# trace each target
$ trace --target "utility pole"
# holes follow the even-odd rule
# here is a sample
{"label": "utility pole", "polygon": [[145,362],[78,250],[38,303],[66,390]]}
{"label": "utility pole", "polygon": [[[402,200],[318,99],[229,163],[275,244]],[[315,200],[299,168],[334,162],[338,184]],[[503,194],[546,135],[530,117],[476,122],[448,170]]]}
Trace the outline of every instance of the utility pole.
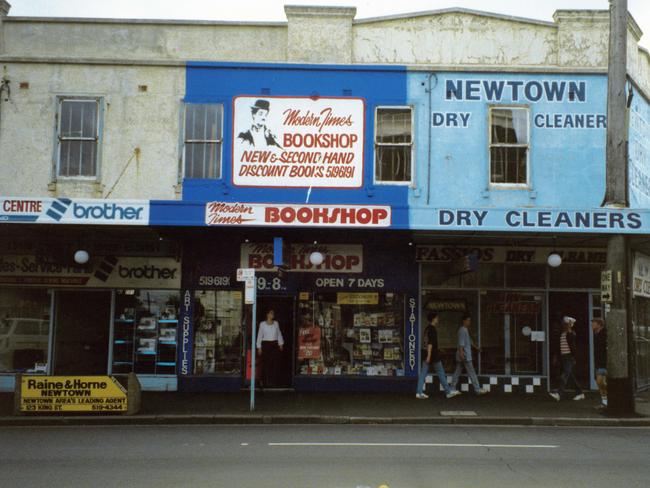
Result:
{"label": "utility pole", "polygon": [[[608,76],[606,164],[606,190],[604,206],[621,208],[628,207],[627,182],[627,122],[626,91],[627,71],[626,67],[627,55],[627,27],[628,19],[627,0],[610,0],[610,26]],[[611,303],[605,304],[605,316],[608,332],[608,361],[607,365],[608,395],[608,413],[616,415],[632,415],[635,410],[633,385],[630,373],[630,361],[628,343],[628,261],[627,240],[624,235],[613,235],[608,238],[607,259],[607,270],[612,271],[612,296]]]}

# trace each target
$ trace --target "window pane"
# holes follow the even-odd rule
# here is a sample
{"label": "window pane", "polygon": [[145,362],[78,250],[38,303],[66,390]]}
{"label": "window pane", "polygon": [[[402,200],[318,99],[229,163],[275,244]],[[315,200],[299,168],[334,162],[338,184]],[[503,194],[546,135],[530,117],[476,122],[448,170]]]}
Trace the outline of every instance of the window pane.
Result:
{"label": "window pane", "polygon": [[527,111],[522,109],[491,109],[492,137],[492,144],[502,143],[511,144],[528,144],[528,120]]}
{"label": "window pane", "polygon": [[563,264],[556,268],[550,268],[550,286],[560,288],[600,288],[600,273],[603,267],[595,265],[585,265]]}
{"label": "window pane", "polygon": [[80,103],[82,112],[81,116],[82,124],[82,136],[86,138],[95,138],[97,134],[96,130],[97,114],[97,103],[93,101],[91,102],[84,102]]}
{"label": "window pane", "polygon": [[527,184],[527,148],[523,147],[496,146],[490,148],[491,178],[491,183]]}
{"label": "window pane", "polygon": [[186,104],[185,109],[185,140],[205,140],[216,141],[221,139],[221,112],[222,106],[215,104]]}
{"label": "window pane", "polygon": [[542,320],[543,300],[542,294],[525,294],[513,292],[488,292],[482,296],[481,305],[481,373],[486,374],[543,374],[543,343],[531,340],[530,331],[544,331]]}
{"label": "window pane", "polygon": [[381,181],[411,181],[411,146],[376,146],[376,180]]}
{"label": "window pane", "polygon": [[81,142],[73,140],[69,141],[61,141],[60,176],[79,176],[79,171],[81,156]]}
{"label": "window pane", "polygon": [[412,139],[411,128],[411,110],[407,108],[405,109],[377,109],[377,125],[376,132],[377,136],[376,143],[405,143],[410,144]]}
{"label": "window pane", "polygon": [[46,290],[35,289],[31,290],[10,289],[0,289],[0,372],[34,372],[39,364],[41,371],[48,362],[48,356],[50,296]]}
{"label": "window pane", "polygon": [[506,286],[511,287],[538,288],[544,288],[545,286],[546,265],[506,265]]}
{"label": "window pane", "polygon": [[206,290],[195,292],[195,325],[196,329],[194,351],[194,374],[199,375],[217,374],[228,375],[241,375],[243,352],[242,315],[241,293],[233,291],[219,291]]}
{"label": "window pane", "polygon": [[96,137],[97,102],[93,100],[85,101],[77,101],[65,100],[61,102],[61,137]]}
{"label": "window pane", "polygon": [[475,271],[462,274],[463,286],[468,287],[504,287],[504,265],[491,263],[480,263]]}
{"label": "window pane", "polygon": [[95,169],[96,161],[96,143],[93,141],[82,141],[81,144],[81,164],[80,169],[79,176],[94,176],[96,173],[96,167]]}
{"label": "window pane", "polygon": [[[478,318],[478,296],[477,292],[459,291],[432,291],[425,294],[422,301],[423,307],[421,318],[421,332],[423,335],[428,312],[438,312],[439,322],[437,328],[439,347],[443,364],[448,371],[453,369],[455,362],[455,353],[457,346],[458,329],[465,314],[469,314],[472,320],[469,330],[470,335],[475,345],[479,345]],[[472,359],[477,372],[479,368],[479,353]],[[421,344],[426,343],[422,340]]]}
{"label": "window pane", "polygon": [[220,178],[221,159],[221,144],[211,143],[186,143],[185,148],[185,178]]}
{"label": "window pane", "polygon": [[379,293],[377,300],[362,304],[355,304],[340,298],[338,294],[331,294],[316,295],[313,300],[299,302],[300,312],[299,327],[297,331],[297,373],[303,375],[353,375],[376,376],[404,376],[404,296],[391,293]]}
{"label": "window pane", "polygon": [[460,287],[460,279],[461,275],[455,272],[454,272],[452,263],[436,263],[432,264],[428,263],[423,263],[421,266],[421,272],[422,286],[433,287]]}

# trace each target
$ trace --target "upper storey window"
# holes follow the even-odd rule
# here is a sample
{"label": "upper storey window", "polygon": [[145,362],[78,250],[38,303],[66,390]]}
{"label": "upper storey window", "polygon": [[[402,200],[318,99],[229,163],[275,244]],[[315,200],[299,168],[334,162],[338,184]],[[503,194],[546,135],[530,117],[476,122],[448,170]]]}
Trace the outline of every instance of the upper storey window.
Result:
{"label": "upper storey window", "polygon": [[377,107],[375,117],[375,183],[400,184],[411,183],[413,175],[412,162],[413,138],[412,107]]}
{"label": "upper storey window", "polygon": [[489,141],[490,163],[490,183],[493,185],[519,187],[524,187],[528,185],[529,171],[528,165],[529,157],[529,113],[526,107],[491,107],[490,112],[490,134]]}
{"label": "upper storey window", "polygon": [[223,106],[219,104],[185,104],[185,128],[184,132],[183,171],[184,178],[195,178],[204,179],[221,177],[221,166],[223,115]]}
{"label": "upper storey window", "polygon": [[57,141],[58,145],[56,167],[56,174],[60,177],[96,178],[98,174],[98,156],[100,140],[99,124],[100,120],[100,99],[96,98],[74,97],[62,97],[58,99],[57,133]]}

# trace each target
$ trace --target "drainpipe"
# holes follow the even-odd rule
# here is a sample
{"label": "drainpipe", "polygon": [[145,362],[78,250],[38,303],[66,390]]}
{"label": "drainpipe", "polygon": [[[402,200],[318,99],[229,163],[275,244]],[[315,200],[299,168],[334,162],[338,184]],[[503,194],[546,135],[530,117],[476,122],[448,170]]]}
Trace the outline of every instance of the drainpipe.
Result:
{"label": "drainpipe", "polygon": [[427,194],[426,201],[427,207],[430,203],[431,183],[432,150],[432,125],[431,120],[432,98],[432,80],[435,76],[437,82],[437,76],[433,73],[429,73],[427,81],[427,87],[425,90],[428,94],[428,107],[426,117],[428,129],[428,136],[427,141],[428,147],[427,170]]}

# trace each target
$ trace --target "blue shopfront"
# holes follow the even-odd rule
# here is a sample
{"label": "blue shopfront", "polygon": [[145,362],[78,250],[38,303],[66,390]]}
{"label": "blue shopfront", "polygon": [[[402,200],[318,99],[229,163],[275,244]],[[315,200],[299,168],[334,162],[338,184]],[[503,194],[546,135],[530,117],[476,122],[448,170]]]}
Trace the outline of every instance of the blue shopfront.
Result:
{"label": "blue shopfront", "polygon": [[[371,233],[360,231],[337,232],[316,230],[298,232],[221,229],[203,233],[185,241],[179,357],[179,389],[187,391],[225,391],[246,388],[250,377],[252,306],[244,304],[243,285],[235,280],[237,268],[254,268],[256,272],[258,326],[269,310],[273,309],[282,333],[284,348],[276,364],[258,364],[258,378],[264,368],[275,368],[278,380],[274,387],[308,391],[348,390],[353,391],[409,391],[417,371],[418,301],[418,274],[414,256],[415,250],[407,235],[396,233],[378,241]],[[286,265],[281,269],[273,265],[273,239],[279,236],[284,240]],[[308,258],[315,252],[323,257],[322,264],[312,264]]]}

